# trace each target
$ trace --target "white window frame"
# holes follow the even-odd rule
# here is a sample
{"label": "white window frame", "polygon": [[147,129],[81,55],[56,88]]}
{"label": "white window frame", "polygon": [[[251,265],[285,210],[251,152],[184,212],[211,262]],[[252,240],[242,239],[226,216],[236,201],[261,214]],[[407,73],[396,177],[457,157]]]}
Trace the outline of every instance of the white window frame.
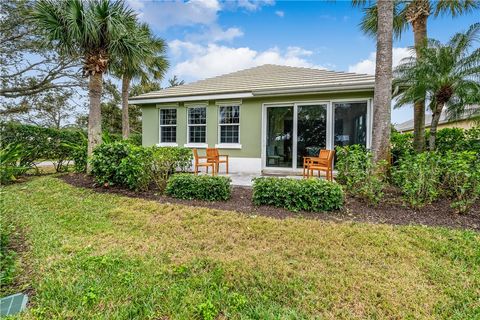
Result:
{"label": "white window frame", "polygon": [[[175,142],[162,142],[162,137],[161,139],[162,133],[162,127],[177,127],[178,123],[178,112],[177,108],[171,107],[167,107],[169,108],[159,108],[158,114],[159,124],[159,141],[157,145],[160,146],[178,146],[177,139],[177,133],[175,136]],[[175,110],[176,112],[176,120],[175,118],[176,124],[174,125],[162,125],[161,122],[161,110]]]}
{"label": "white window frame", "polygon": [[[242,115],[241,108],[241,104],[237,103],[226,103],[224,104],[218,104],[217,116],[218,120],[218,127],[217,131],[218,135],[218,142],[215,146],[216,148],[227,149],[240,149],[242,148],[241,141],[241,113]],[[238,107],[239,109],[239,122],[237,123],[233,123],[229,124],[221,123],[221,119],[220,114],[221,114],[220,109],[225,107]],[[222,143],[221,140],[221,127],[224,126],[238,126],[238,142],[234,143]]]}
{"label": "white window frame", "polygon": [[[201,104],[197,104],[199,105],[192,105],[187,107],[187,143],[183,146],[187,147],[200,148],[207,148],[208,146],[207,140],[208,138],[208,130],[207,126],[208,122],[207,105]],[[190,109],[195,109],[198,108],[204,108],[205,110],[205,124],[191,124],[189,123],[189,119]],[[205,142],[200,143],[196,142],[190,142],[190,128],[193,126],[204,126],[205,128]]]}

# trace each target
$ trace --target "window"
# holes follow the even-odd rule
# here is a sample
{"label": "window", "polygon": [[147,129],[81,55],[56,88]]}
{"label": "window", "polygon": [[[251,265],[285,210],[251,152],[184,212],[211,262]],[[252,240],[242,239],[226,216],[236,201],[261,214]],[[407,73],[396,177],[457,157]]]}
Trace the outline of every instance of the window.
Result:
{"label": "window", "polygon": [[176,135],[177,113],[177,109],[160,109],[160,143],[176,143]]}
{"label": "window", "polygon": [[239,144],[239,129],[240,125],[239,122],[240,106],[220,106],[219,111],[219,117],[220,139],[220,144]]}
{"label": "window", "polygon": [[206,143],[206,107],[193,107],[188,109],[188,143]]}
{"label": "window", "polygon": [[366,146],[367,128],[367,102],[344,102],[340,103],[334,103],[334,146],[343,146],[355,144],[360,144]]}

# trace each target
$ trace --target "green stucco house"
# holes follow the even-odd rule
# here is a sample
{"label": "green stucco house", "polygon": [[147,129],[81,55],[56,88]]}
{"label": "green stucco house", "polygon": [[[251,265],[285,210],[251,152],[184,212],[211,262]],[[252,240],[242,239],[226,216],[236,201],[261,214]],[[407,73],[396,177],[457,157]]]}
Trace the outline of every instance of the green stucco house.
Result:
{"label": "green stucco house", "polygon": [[369,148],[371,141],[372,123],[372,105],[375,76],[305,68],[271,65],[263,65],[257,67],[144,94],[130,98],[129,103],[142,106],[142,145],[179,146],[201,149],[208,147],[218,147],[221,153],[230,155],[230,171],[241,173],[289,173],[300,170],[304,156],[317,154],[320,148],[333,149],[336,145],[362,144]]}

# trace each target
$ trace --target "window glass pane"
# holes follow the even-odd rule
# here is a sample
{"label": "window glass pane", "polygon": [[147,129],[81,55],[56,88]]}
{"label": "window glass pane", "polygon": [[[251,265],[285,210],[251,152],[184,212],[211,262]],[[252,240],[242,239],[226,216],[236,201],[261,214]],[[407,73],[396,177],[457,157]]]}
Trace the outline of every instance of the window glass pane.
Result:
{"label": "window glass pane", "polygon": [[230,125],[226,126],[220,126],[220,143],[239,143],[239,126],[237,125]]}
{"label": "window glass pane", "polygon": [[297,167],[303,167],[303,161],[304,157],[318,156],[320,150],[326,148],[327,114],[327,104],[322,104],[320,105],[306,105],[298,106],[297,138]]}
{"label": "window glass pane", "polygon": [[206,141],[206,126],[190,126],[189,129],[189,142],[192,143],[205,143]]}
{"label": "window glass pane", "polygon": [[189,108],[188,111],[188,123],[191,124],[206,124],[206,108],[204,107],[197,107],[193,108]]}
{"label": "window glass pane", "polygon": [[271,167],[292,167],[293,146],[292,148],[293,138],[293,107],[269,107],[267,110],[267,125],[266,162],[266,166]]}
{"label": "window glass pane", "polygon": [[174,126],[168,126],[164,127],[161,127],[161,142],[164,143],[175,143],[176,141],[176,127]]}
{"label": "window glass pane", "polygon": [[220,116],[219,114],[221,124],[235,124],[239,123],[239,106],[224,106],[220,107]]}
{"label": "window glass pane", "polygon": [[366,145],[367,121],[367,102],[356,102],[352,103],[334,103],[334,121],[335,125],[334,136],[334,142],[335,146],[343,146],[357,144]]}
{"label": "window glass pane", "polygon": [[175,109],[160,109],[160,125],[176,125],[177,110]]}

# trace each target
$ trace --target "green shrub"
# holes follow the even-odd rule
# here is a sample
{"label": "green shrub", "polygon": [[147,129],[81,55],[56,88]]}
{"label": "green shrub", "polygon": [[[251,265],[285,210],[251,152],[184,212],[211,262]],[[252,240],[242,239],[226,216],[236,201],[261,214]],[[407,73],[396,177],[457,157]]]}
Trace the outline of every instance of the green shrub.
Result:
{"label": "green shrub", "polygon": [[360,145],[350,145],[352,146],[337,147],[337,161],[335,167],[337,171],[337,175],[336,180],[340,183],[345,186],[345,190],[350,194],[364,199],[373,204],[377,204],[382,198],[385,185],[385,180],[386,162],[380,162],[374,165],[372,158],[372,154]]}
{"label": "green shrub", "polygon": [[147,190],[152,180],[151,170],[153,163],[152,150],[147,148],[131,145],[127,156],[121,160],[116,172],[116,180],[122,185],[132,190]]}
{"label": "green shrub", "polygon": [[441,166],[441,155],[435,152],[424,152],[419,154],[407,156],[400,160],[397,166],[392,169],[392,177],[394,182],[401,190],[406,201],[413,207],[421,207],[437,199],[441,192],[440,188]]}
{"label": "green shrub", "polygon": [[193,155],[191,149],[180,147],[159,147],[151,146],[152,156],[151,176],[160,191],[164,189],[169,176],[178,169],[182,172],[186,172],[190,168]]}
{"label": "green shrub", "polygon": [[402,158],[408,155],[413,154],[413,133],[405,133],[403,134],[396,131],[392,131],[391,136],[391,151],[392,159],[394,164],[398,162]]}
{"label": "green shrub", "polygon": [[453,208],[459,213],[463,213],[468,211],[472,204],[480,198],[480,161],[479,154],[471,151],[457,152],[449,151],[443,155],[441,159],[442,171],[442,182],[443,189],[447,195],[453,199],[451,206]]}
{"label": "green shrub", "polygon": [[119,173],[119,167],[122,162],[129,154],[134,146],[129,143],[124,141],[117,141],[119,142],[108,143],[104,143],[95,148],[90,161],[92,168],[92,173],[97,183],[112,185],[122,185],[125,180]]}
{"label": "green shrub", "polygon": [[3,214],[0,222],[0,282],[3,287],[10,285],[13,281],[15,275],[16,267],[16,257],[17,255],[15,251],[11,250],[10,242],[15,229],[13,224],[5,220]]}
{"label": "green shrub", "polygon": [[168,180],[166,188],[166,194],[176,198],[185,199],[195,199],[211,201],[228,200],[231,195],[230,181],[231,181],[229,177],[201,175],[197,176],[192,174],[176,174],[171,176]]}
{"label": "green shrub", "polygon": [[23,152],[18,164],[23,167],[30,167],[34,166],[35,161],[44,160],[50,160],[54,163],[56,171],[64,171],[66,168],[65,164],[69,160],[73,159],[72,149],[69,145],[81,144],[83,141],[84,133],[78,130],[47,128],[30,125],[26,125],[11,122],[7,123],[0,123],[0,134],[2,138],[2,145],[19,144],[23,145]]}
{"label": "green shrub", "polygon": [[23,174],[24,172],[30,168],[19,164],[24,152],[24,147],[20,144],[10,144],[0,149],[0,184],[6,184],[15,181],[19,175]]}
{"label": "green shrub", "polygon": [[262,177],[254,179],[253,188],[253,202],[257,205],[271,205],[285,208],[291,211],[296,211],[300,210],[309,211],[327,211],[341,209],[343,205],[343,192],[341,186],[337,183],[315,178],[303,180],[288,178]]}

